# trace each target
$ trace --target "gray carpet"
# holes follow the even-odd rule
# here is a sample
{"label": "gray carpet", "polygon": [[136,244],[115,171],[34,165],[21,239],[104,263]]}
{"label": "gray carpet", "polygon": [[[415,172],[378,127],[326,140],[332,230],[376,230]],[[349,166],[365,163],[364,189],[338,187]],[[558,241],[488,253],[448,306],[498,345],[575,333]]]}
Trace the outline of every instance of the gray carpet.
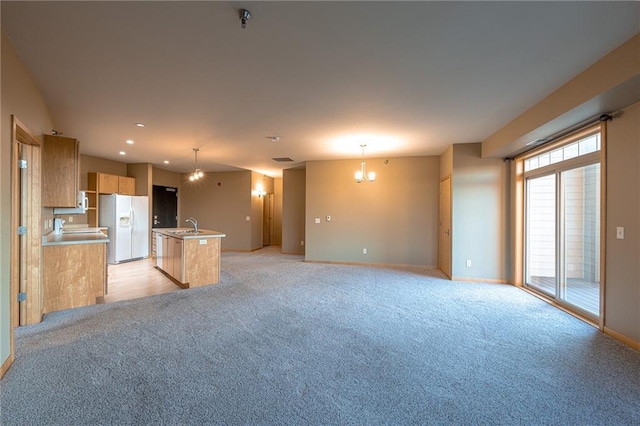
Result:
{"label": "gray carpet", "polygon": [[20,328],[16,334],[17,360],[0,383],[1,419],[2,425],[177,424],[332,424],[518,424],[631,425],[640,423],[640,354],[601,333],[590,326],[509,285],[450,282],[434,271],[304,263],[302,257],[279,255],[268,249],[252,253],[223,253],[221,284],[147,298],[48,314],[41,324]]}

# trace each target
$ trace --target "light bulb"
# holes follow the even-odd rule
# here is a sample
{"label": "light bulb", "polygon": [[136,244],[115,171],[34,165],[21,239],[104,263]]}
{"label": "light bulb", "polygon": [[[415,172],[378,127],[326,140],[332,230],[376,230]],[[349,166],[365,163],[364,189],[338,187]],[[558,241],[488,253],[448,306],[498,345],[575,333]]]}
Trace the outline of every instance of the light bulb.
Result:
{"label": "light bulb", "polygon": [[194,181],[194,179],[195,179],[193,175],[190,175],[189,179],[190,181]]}
{"label": "light bulb", "polygon": [[203,172],[200,170],[197,171],[198,178],[204,177],[203,176]]}
{"label": "light bulb", "polygon": [[375,181],[376,177],[376,173],[372,171],[368,172],[368,181],[372,182]]}
{"label": "light bulb", "polygon": [[363,172],[361,171],[356,171],[355,174],[355,179],[358,183],[362,182],[363,178]]}

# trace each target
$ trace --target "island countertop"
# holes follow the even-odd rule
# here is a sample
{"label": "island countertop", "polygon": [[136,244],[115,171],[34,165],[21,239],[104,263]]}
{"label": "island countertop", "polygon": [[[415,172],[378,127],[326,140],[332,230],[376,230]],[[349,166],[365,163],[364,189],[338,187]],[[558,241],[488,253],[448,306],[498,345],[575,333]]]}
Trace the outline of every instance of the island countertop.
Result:
{"label": "island countertop", "polygon": [[220,232],[212,230],[203,229],[199,229],[197,233],[191,228],[184,227],[182,228],[153,228],[152,232],[158,233],[172,237],[176,238],[187,239],[215,238],[221,238],[227,236]]}

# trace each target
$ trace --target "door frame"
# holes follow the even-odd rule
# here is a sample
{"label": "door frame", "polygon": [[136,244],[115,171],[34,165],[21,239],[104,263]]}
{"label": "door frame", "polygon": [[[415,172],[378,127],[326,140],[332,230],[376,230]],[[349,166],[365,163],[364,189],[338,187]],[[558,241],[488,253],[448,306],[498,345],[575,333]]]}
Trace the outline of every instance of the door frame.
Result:
{"label": "door frame", "polygon": [[[41,206],[40,179],[41,143],[33,134],[16,116],[12,114],[11,177],[11,216],[10,259],[10,355],[0,368],[0,378],[5,373],[15,358],[15,329],[20,325],[18,318],[26,324],[40,322],[42,313],[41,256]],[[26,174],[28,187],[23,200],[20,182],[21,169],[18,167],[21,145],[28,148],[30,159]],[[22,222],[21,217],[26,215],[24,224],[28,231],[23,240],[24,249],[21,253],[20,241],[17,232],[18,227]],[[28,296],[24,309],[19,308],[18,295],[22,289]],[[21,204],[26,209],[22,216],[20,211]],[[21,281],[20,273],[22,268],[25,275]]]}
{"label": "door frame", "polygon": [[[439,236],[438,245],[438,267],[450,280],[452,276],[452,257],[453,252],[452,247],[452,199],[451,182],[452,176],[449,174],[440,180],[439,187],[439,217],[438,238]],[[442,269],[443,257],[443,253],[445,252],[445,248],[440,243],[444,237],[442,228],[443,216],[443,201],[442,184],[448,180],[449,182],[449,192],[448,196],[449,202],[447,207],[448,211],[448,217],[449,229],[446,237],[449,241],[448,248],[448,259],[447,270]]]}
{"label": "door frame", "polygon": [[[541,146],[518,155],[513,160],[515,165],[512,176],[514,186],[512,212],[515,218],[514,225],[514,247],[512,260],[514,267],[514,284],[524,290],[541,298],[549,303],[570,314],[603,330],[606,316],[605,304],[606,288],[606,204],[607,196],[606,192],[607,144],[607,122],[597,122],[560,137]],[[599,152],[563,161],[571,167],[595,163],[586,159],[589,155],[599,157],[600,171],[600,275],[600,312],[596,321],[565,305],[549,298],[537,292],[531,291],[525,284],[525,278],[526,270],[525,265],[526,249],[525,232],[526,234],[525,203],[526,194],[525,187],[527,178],[547,173],[544,168],[531,172],[525,172],[524,163],[527,158],[564,146],[594,133],[599,133],[601,147]]]}

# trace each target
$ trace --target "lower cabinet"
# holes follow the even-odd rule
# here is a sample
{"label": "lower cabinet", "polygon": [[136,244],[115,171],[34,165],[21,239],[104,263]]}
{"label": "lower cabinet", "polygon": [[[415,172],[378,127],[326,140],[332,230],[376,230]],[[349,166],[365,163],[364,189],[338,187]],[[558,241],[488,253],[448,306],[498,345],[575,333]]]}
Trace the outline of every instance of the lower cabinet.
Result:
{"label": "lower cabinet", "polygon": [[220,251],[221,247],[220,238],[190,238],[184,239],[155,232],[154,237],[156,241],[156,266],[176,281],[185,286],[194,287],[218,283],[220,279]]}
{"label": "lower cabinet", "polygon": [[95,304],[97,298],[103,297],[105,293],[107,264],[106,265],[106,243],[98,243],[96,244],[76,244],[43,246],[43,253],[43,278],[43,313],[47,313],[67,309]]}

